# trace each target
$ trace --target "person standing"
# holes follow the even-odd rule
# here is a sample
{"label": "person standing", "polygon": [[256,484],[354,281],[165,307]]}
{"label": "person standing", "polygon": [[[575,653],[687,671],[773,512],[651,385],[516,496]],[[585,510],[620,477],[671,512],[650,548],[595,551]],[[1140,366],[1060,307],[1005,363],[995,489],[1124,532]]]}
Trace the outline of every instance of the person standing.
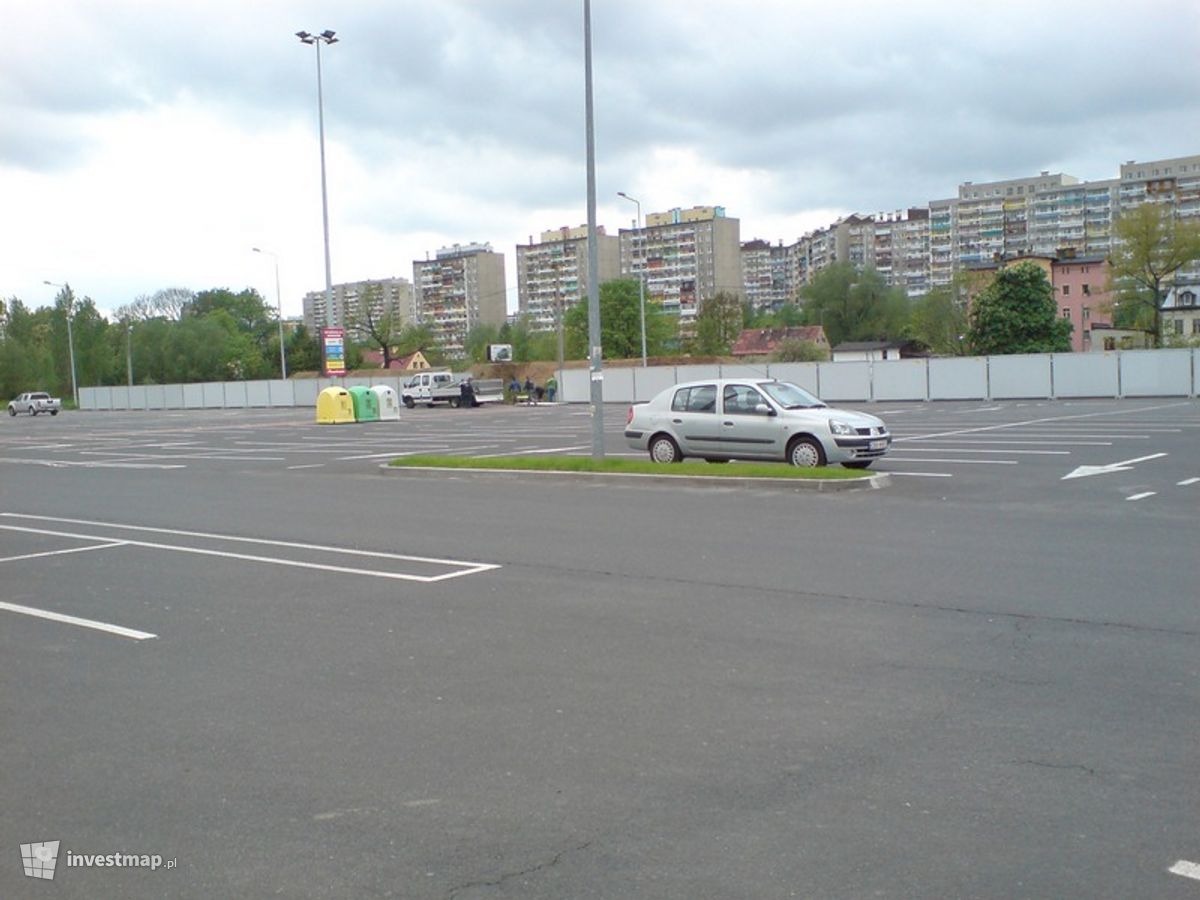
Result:
{"label": "person standing", "polygon": [[545,386],[546,396],[547,400],[551,403],[555,402],[558,385],[555,376],[551,375],[548,379]]}
{"label": "person standing", "polygon": [[527,375],[524,384],[524,391],[526,395],[526,405],[536,405],[537,401],[535,387],[531,377]]}

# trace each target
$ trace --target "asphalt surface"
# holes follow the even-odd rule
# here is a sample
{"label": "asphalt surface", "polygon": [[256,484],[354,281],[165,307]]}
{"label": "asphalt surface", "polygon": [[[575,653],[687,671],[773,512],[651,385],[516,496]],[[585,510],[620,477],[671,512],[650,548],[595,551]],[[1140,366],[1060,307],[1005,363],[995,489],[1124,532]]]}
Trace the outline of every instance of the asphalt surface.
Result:
{"label": "asphalt surface", "polygon": [[[1200,613],[1192,549],[1200,503],[1200,401],[1150,400],[868,405],[896,434],[886,490],[825,494],[724,486],[616,485],[516,477],[380,475],[378,463],[401,453],[591,452],[588,410],[576,407],[406,410],[400,422],[316,427],[307,411],[69,414],[0,420],[0,885],[0,897],[777,898],[1200,897],[1186,863],[1200,864],[1200,786],[1197,779]],[[53,883],[24,877],[19,844],[61,841]],[[83,867],[86,855],[161,855],[161,868]],[[607,451],[623,454],[624,407],[605,410]]]}

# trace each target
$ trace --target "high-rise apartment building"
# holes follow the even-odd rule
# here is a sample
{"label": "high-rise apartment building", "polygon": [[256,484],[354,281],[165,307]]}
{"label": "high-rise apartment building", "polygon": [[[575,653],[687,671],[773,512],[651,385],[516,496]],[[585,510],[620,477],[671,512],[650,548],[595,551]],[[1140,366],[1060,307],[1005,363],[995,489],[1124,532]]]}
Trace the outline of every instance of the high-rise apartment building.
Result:
{"label": "high-rise apartment building", "polygon": [[742,244],[741,250],[744,290],[745,297],[755,311],[771,312],[796,299],[798,284],[795,277],[798,270],[794,258],[796,245],[771,244],[764,240],[756,239]]}
{"label": "high-rise apartment building", "polygon": [[[332,304],[328,304],[325,290],[308,292],[303,299],[303,321],[310,333],[327,326],[349,328],[353,334],[355,321],[367,313],[377,322],[390,312],[399,325],[407,324],[413,317],[413,288],[409,281],[399,276],[385,279],[369,280],[332,285]],[[365,310],[361,305],[364,301],[370,304]]]}
{"label": "high-rise apartment building", "polygon": [[701,303],[723,291],[744,298],[739,219],[726,217],[724,207],[695,207],[689,210],[673,209],[666,212],[648,214],[642,229],[623,229],[619,232],[621,273],[635,278],[644,277],[647,301],[660,304],[666,312],[679,316],[681,327],[689,328]]}
{"label": "high-rise apartment building", "polygon": [[468,332],[480,324],[503,325],[506,315],[506,287],[503,255],[493,252],[490,244],[456,245],[436,251],[436,259],[413,262],[414,320],[431,328],[441,349],[452,356],[464,352]]}
{"label": "high-rise apartment building", "polygon": [[[531,242],[516,247],[519,313],[527,318],[533,331],[547,331],[555,328],[559,309],[564,312],[586,295],[588,278],[587,226],[575,228],[561,228],[542,232],[538,243]],[[621,276],[619,238],[605,234],[604,226],[597,226],[598,276],[599,284]]]}

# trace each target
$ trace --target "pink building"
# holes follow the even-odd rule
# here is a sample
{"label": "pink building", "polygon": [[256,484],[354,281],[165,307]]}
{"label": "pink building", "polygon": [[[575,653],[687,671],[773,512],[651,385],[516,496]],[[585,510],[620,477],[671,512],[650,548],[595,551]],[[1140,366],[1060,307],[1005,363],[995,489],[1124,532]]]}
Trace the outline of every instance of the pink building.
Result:
{"label": "pink building", "polygon": [[1091,350],[1091,329],[1093,324],[1111,325],[1110,295],[1107,289],[1109,281],[1109,267],[1106,259],[1100,256],[1074,257],[1062,255],[1051,262],[1051,280],[1061,316],[1073,323],[1072,348],[1076,353]]}

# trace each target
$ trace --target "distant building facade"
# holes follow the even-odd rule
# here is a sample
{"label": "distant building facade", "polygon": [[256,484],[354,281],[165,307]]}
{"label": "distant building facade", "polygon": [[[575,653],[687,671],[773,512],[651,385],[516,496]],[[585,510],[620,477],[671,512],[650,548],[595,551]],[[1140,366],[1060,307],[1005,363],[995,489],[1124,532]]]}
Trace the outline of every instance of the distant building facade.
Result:
{"label": "distant building facade", "polygon": [[345,327],[353,330],[353,322],[360,313],[360,302],[371,293],[370,310],[372,317],[379,321],[390,311],[400,326],[409,323],[413,316],[413,285],[401,276],[385,279],[359,281],[334,285],[332,291],[332,304],[328,303],[325,290],[308,292],[303,299],[303,323],[311,333],[322,327]]}
{"label": "distant building facade", "polygon": [[[557,315],[575,305],[587,292],[588,268],[587,226],[575,228],[561,228],[542,232],[539,241],[516,246],[519,315],[526,317],[534,331],[548,331],[556,328]],[[598,272],[599,284],[621,276],[619,238],[605,234],[604,226],[597,226]]]}
{"label": "distant building facade", "polygon": [[687,210],[677,208],[664,212],[648,214],[643,228],[623,229],[619,232],[621,274],[635,278],[644,278],[647,302],[658,303],[665,312],[679,317],[681,332],[686,333],[693,323],[700,304],[724,291],[744,300],[739,219],[726,217],[724,207],[694,207]]}
{"label": "distant building facade", "polygon": [[414,320],[431,328],[440,349],[451,355],[461,355],[465,350],[467,336],[472,329],[481,324],[503,325],[506,315],[506,290],[504,256],[493,251],[490,244],[455,245],[437,250],[436,259],[413,262]]}

